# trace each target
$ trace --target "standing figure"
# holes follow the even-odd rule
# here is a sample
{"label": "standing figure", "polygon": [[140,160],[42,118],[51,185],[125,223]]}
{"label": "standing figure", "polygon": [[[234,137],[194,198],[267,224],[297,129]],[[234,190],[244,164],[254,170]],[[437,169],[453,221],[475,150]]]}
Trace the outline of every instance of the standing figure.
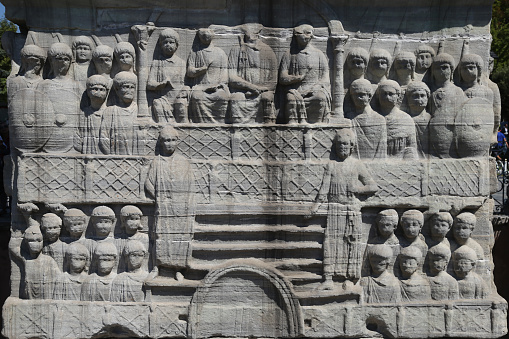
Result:
{"label": "standing figure", "polygon": [[140,302],[144,301],[145,295],[143,287],[145,279],[147,278],[148,272],[143,268],[144,258],[146,257],[147,251],[144,245],[140,242],[136,240],[129,240],[123,250],[123,255],[128,265],[126,272],[118,274],[113,281],[110,297],[110,301],[117,302]]}
{"label": "standing figure", "polygon": [[60,300],[80,300],[81,290],[82,284],[87,276],[87,265],[90,259],[88,249],[80,243],[73,243],[67,248],[65,261],[67,267],[62,275],[60,275],[55,284],[53,299]]}
{"label": "standing figure", "polygon": [[476,265],[477,255],[473,249],[464,245],[454,251],[452,255],[454,268],[454,271],[458,280],[459,292],[459,297],[463,299],[482,299],[487,297],[488,293],[488,288],[482,278],[477,273],[473,272]]}
{"label": "standing figure", "polygon": [[77,36],[73,41],[72,45],[72,49],[74,57],[74,61],[71,66],[71,70],[70,71],[74,80],[78,82],[81,86],[82,90],[86,89],[85,88],[85,84],[87,80],[90,76],[94,74],[93,64],[91,63],[93,51],[95,46],[93,42],[89,37],[85,36]]}
{"label": "standing figure", "polygon": [[353,47],[348,53],[346,57],[344,72],[345,72],[345,81],[344,85],[347,90],[353,81],[360,79],[364,79],[365,77],[368,66],[368,61],[370,57],[369,53],[363,48],[357,47]]}
{"label": "standing figure", "polygon": [[104,76],[98,75],[93,75],[86,80],[86,92],[90,101],[90,105],[82,109],[82,114],[80,117],[79,123],[74,142],[74,146],[76,150],[83,154],[100,154],[102,153],[99,147],[100,133],[100,127],[102,119],[102,115],[104,110],[109,90],[109,82]]}
{"label": "standing figure", "polygon": [[46,52],[41,48],[35,45],[27,45],[20,50],[21,57],[21,67],[16,76],[11,76],[7,78],[7,92],[10,103],[14,94],[19,90],[27,88],[36,88],[39,83],[43,80],[42,76],[42,72],[46,59]]}
{"label": "standing figure", "polygon": [[115,77],[113,86],[116,94],[119,100],[116,105],[105,108],[103,112],[103,116],[100,128],[100,135],[99,146],[104,154],[126,155],[137,154],[137,138],[137,121],[138,107],[135,98],[136,93],[137,77],[133,73],[127,72],[120,72]]}
{"label": "standing figure", "polygon": [[429,123],[431,116],[427,109],[430,96],[430,91],[427,85],[423,82],[414,81],[408,85],[406,92],[406,101],[408,105],[408,109],[407,111],[414,121],[415,124],[416,134],[417,151],[420,158],[427,158],[429,153],[429,139],[430,141]]}
{"label": "standing figure", "polygon": [[431,97],[431,117],[429,125],[430,133],[430,153],[433,157],[440,158],[448,158],[455,157],[456,153],[453,147],[454,133],[454,126],[456,115],[466,98],[464,92],[452,82],[455,64],[454,58],[450,55],[446,53],[440,53],[434,59],[432,65],[432,77],[433,81]]}
{"label": "standing figure", "polygon": [[[98,206],[93,209],[90,220],[92,227],[93,232],[92,239],[87,239],[91,241],[84,242],[90,252],[90,257],[93,258],[93,254],[98,244],[105,243],[114,243],[113,233],[116,221],[116,217],[113,210],[106,206]],[[95,269],[93,261],[92,263],[92,271]]]}
{"label": "standing figure", "polygon": [[114,269],[116,267],[117,257],[117,250],[114,244],[109,242],[105,242],[97,245],[94,251],[94,253],[92,262],[97,271],[87,277],[82,284],[81,293],[81,301],[110,301],[110,296],[112,283],[117,274]]}
{"label": "standing figure", "polygon": [[59,236],[60,237],[62,222],[61,218],[57,215],[53,213],[47,213],[42,216],[41,221],[40,227],[42,232],[44,241],[44,245],[42,253],[48,255],[53,258],[62,272],[64,271],[64,258],[66,251],[66,244],[60,240]]}
{"label": "standing figure", "polygon": [[323,52],[318,49],[311,44],[313,36],[313,27],[309,25],[301,25],[294,28],[293,34],[297,44],[291,50],[284,54],[280,64],[279,83],[287,87],[285,110],[285,115],[289,124],[302,123],[315,123],[328,122],[331,104],[329,71],[328,62]]}
{"label": "standing figure", "polygon": [[460,60],[459,69],[460,85],[464,91],[467,98],[472,98],[476,97],[486,99],[492,107],[494,98],[493,91],[489,87],[482,84],[481,82],[484,64],[483,58],[476,54],[464,54]]}
{"label": "standing figure", "polygon": [[[402,215],[400,220],[400,224],[403,231],[404,237],[400,241],[402,248],[410,246],[415,246],[423,253],[427,253],[428,248],[421,233],[420,233],[424,223],[424,217],[421,211],[415,210],[406,210]],[[423,268],[424,258],[419,259],[419,268],[422,269]]]}
{"label": "standing figure", "polygon": [[387,152],[387,142],[386,123],[384,117],[373,110],[370,105],[373,93],[371,83],[364,79],[354,80],[350,86],[350,95],[354,108],[349,112],[346,111],[346,117],[352,119],[352,126],[357,138],[357,145],[355,153],[359,159],[373,160],[386,158]]}
{"label": "standing figure", "polygon": [[430,230],[431,237],[427,239],[428,241],[428,245],[430,248],[439,244],[442,244],[450,248],[450,244],[446,236],[453,224],[453,218],[449,212],[438,212],[431,217]]}
{"label": "standing figure", "polygon": [[456,216],[455,222],[453,224],[452,231],[455,241],[451,245],[451,249],[454,253],[456,249],[462,246],[466,246],[472,249],[476,253],[477,259],[476,266],[476,270],[479,274],[486,275],[484,259],[485,259],[483,249],[479,243],[471,237],[471,236],[476,225],[477,219],[473,213],[467,212],[463,212]]}
{"label": "standing figure", "polygon": [[[119,253],[123,253],[126,243],[135,240],[141,242],[147,250],[149,247],[149,238],[148,234],[140,232],[143,228],[141,221],[142,213],[138,207],[131,205],[123,206],[120,212],[121,226],[125,233],[125,235],[117,245],[119,249]],[[123,260],[127,257],[122,256],[119,261],[119,271],[125,271],[127,268],[127,263]],[[146,256],[143,261],[143,269],[148,271],[148,252],[145,251]]]}
{"label": "standing figure", "polygon": [[131,43],[122,41],[115,46],[114,51],[114,60],[116,61],[114,66],[116,67],[116,73],[124,71],[127,72],[135,73],[136,53],[134,47]]}
{"label": "standing figure", "polygon": [[97,46],[92,55],[92,59],[96,70],[96,74],[101,75],[108,79],[110,83],[110,89],[112,83],[111,76],[111,72],[113,64],[113,49],[105,44]]}
{"label": "standing figure", "polygon": [[155,200],[156,207],[154,233],[155,231],[155,264],[159,270],[163,267],[171,270],[176,280],[180,281],[184,279],[182,271],[188,267],[188,263],[191,256],[191,241],[193,237],[193,227],[195,215],[195,194],[196,188],[193,170],[189,161],[179,154],[175,153],[178,142],[178,133],[174,128],[167,126],[160,133],[158,142],[160,149],[160,153],[151,163],[145,183],[145,188],[147,195]]}
{"label": "standing figure", "polygon": [[[382,81],[386,80],[392,63],[392,57],[389,52],[383,49],[373,49],[370,53],[369,60],[366,77],[375,87],[374,89],[376,90],[376,86]],[[355,67],[352,64],[351,67]]]}
{"label": "standing figure", "polygon": [[54,259],[49,256],[42,253],[43,245],[43,237],[38,226],[30,226],[25,230],[22,241],[18,238],[11,238],[9,245],[10,254],[15,258],[21,261],[22,265],[22,277],[21,275],[22,288],[20,292],[21,298],[26,299],[52,299],[55,281],[59,275],[60,271]]}
{"label": "standing figure", "polygon": [[398,104],[401,93],[401,89],[397,82],[390,80],[386,80],[379,84],[378,90],[380,110],[386,121],[387,135],[387,156],[402,159],[417,159],[417,154],[416,132],[414,120],[409,115],[398,108]]}
{"label": "standing figure", "polygon": [[154,59],[151,64],[147,84],[147,90],[152,91],[155,95],[152,105],[152,112],[155,121],[162,123],[171,122],[188,123],[188,102],[187,95],[189,88],[183,84],[186,72],[186,68],[185,61],[176,55],[179,44],[179,34],[171,28],[167,28],[160,33],[158,43],[162,54],[160,59]]}
{"label": "standing figure", "polygon": [[401,286],[402,300],[408,302],[430,300],[431,292],[429,283],[421,274],[419,269],[419,262],[421,262],[423,258],[422,252],[415,246],[408,246],[410,247],[403,248],[399,256],[399,262],[402,276],[400,282]]}
{"label": "standing figure", "polygon": [[213,42],[214,32],[210,29],[199,29],[197,35],[201,45],[198,49],[191,52],[187,61],[187,70],[186,75],[193,80],[193,84],[190,100],[190,121],[197,123],[225,123],[226,116],[230,94],[228,87],[228,61],[225,52],[220,48],[215,46]]}
{"label": "standing figure", "polygon": [[421,81],[429,84],[430,78],[430,74],[429,70],[431,66],[436,53],[433,48],[427,45],[422,44],[418,46],[414,53],[416,57],[416,64],[414,78],[415,76],[415,81]]}
{"label": "standing figure", "polygon": [[439,244],[429,249],[428,253],[429,261],[429,275],[428,279],[430,284],[431,292],[431,299],[440,301],[441,300],[455,300],[459,298],[459,292],[457,280],[447,273],[447,269],[451,255],[450,249],[445,244]]}
{"label": "standing figure", "polygon": [[361,161],[351,156],[353,150],[355,146],[355,134],[349,129],[340,129],[333,140],[337,159],[328,163],[316,201],[310,215],[316,213],[320,203],[328,202],[328,214],[324,242],[324,258],[323,262],[324,282],[322,288],[328,290],[333,289],[333,277],[345,283],[345,288],[357,281],[360,277],[363,250],[361,242],[362,231],[361,227],[362,223],[359,200],[356,195],[371,195],[378,190],[377,185]]}
{"label": "standing figure", "polygon": [[416,58],[414,54],[410,52],[401,52],[397,54],[394,60],[394,65],[395,79],[401,87],[403,91],[403,94],[409,84],[414,81],[415,77]]}
{"label": "standing figure", "polygon": [[259,39],[259,33],[263,26],[256,24],[246,24],[242,26],[244,37],[239,39],[240,46],[236,46],[231,49],[228,60],[229,84],[232,95],[230,101],[230,122],[235,123],[251,123],[256,122],[275,123],[274,93],[277,83],[277,60],[273,51],[269,46]]}
{"label": "standing figure", "polygon": [[63,224],[65,228],[69,234],[69,243],[75,242],[83,240],[85,236],[85,232],[87,227],[87,217],[80,209],[72,208],[66,211],[63,216],[62,221],[63,219]]}
{"label": "standing figure", "polygon": [[363,301],[366,303],[392,303],[401,301],[401,290],[399,281],[388,269],[393,253],[389,247],[385,245],[374,245],[369,247],[368,246],[367,254],[370,264],[372,273],[370,276],[362,277],[360,283],[363,289]]}

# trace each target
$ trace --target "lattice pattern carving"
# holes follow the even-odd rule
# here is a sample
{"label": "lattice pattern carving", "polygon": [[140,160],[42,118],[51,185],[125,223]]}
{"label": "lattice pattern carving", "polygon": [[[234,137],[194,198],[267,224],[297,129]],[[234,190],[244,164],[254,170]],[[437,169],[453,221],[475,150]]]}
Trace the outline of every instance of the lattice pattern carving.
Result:
{"label": "lattice pattern carving", "polygon": [[408,197],[421,196],[421,189],[422,167],[421,163],[417,162],[413,163],[409,163],[403,162],[391,164],[383,164],[372,162],[374,163],[367,164],[368,170],[379,187],[379,191],[375,195],[375,197],[385,198],[390,197]]}
{"label": "lattice pattern carving", "polygon": [[451,332],[466,333],[476,333],[476,336],[481,337],[485,334],[491,333],[491,309],[490,305],[482,305],[462,306],[458,305],[453,308],[452,325]]}
{"label": "lattice pattern carving", "polygon": [[325,165],[320,164],[296,163],[298,164],[285,166],[284,171],[284,181],[283,192],[285,200],[296,201],[313,201],[315,200],[322,181]]}
{"label": "lattice pattern carving", "polygon": [[480,184],[479,179],[481,176],[481,163],[477,160],[462,160],[452,159],[450,160],[438,160],[430,163],[428,178],[428,186],[427,188],[428,194],[448,195],[465,196],[476,196],[480,194]]}
{"label": "lattice pattern carving", "polygon": [[307,133],[312,133],[311,154],[311,158],[324,159],[329,159],[331,151],[332,144],[333,138],[334,140],[335,131],[330,129],[316,129]]}
{"label": "lattice pattern carving", "polygon": [[231,160],[231,136],[228,128],[212,127],[210,128],[183,128],[179,129],[180,141],[178,148],[181,153],[190,159],[216,159]]}

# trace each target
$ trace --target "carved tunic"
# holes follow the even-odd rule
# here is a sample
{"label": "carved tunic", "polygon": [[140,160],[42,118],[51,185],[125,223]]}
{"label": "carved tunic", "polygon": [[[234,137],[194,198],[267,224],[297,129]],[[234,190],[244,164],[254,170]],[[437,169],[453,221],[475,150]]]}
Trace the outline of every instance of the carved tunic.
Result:
{"label": "carved tunic", "polygon": [[90,107],[86,107],[83,111],[83,113],[80,118],[79,127],[77,131],[74,144],[75,144],[75,149],[83,154],[100,154],[102,153],[99,147],[100,133],[100,129],[102,118],[103,109],[95,110]]}
{"label": "carved tunic", "polygon": [[434,300],[455,300],[459,298],[458,282],[450,275],[446,271],[441,271],[435,276],[429,276],[428,279],[430,284],[431,292],[431,298]]}
{"label": "carved tunic", "polygon": [[416,133],[415,124],[412,118],[406,113],[398,109],[395,109],[385,117],[387,125],[387,152],[389,157],[402,158],[416,158],[417,155],[416,150]]}
{"label": "carved tunic", "polygon": [[378,277],[374,277],[370,276],[361,278],[361,282],[360,283],[363,288],[363,294],[364,302],[369,303],[393,303],[401,301],[401,291],[399,282],[396,277],[387,271],[385,271]]}
{"label": "carved tunic", "polygon": [[110,301],[110,296],[111,286],[114,278],[116,277],[116,273],[111,273],[106,276],[100,276],[95,273],[93,273],[83,282],[81,292],[81,301]]}
{"label": "carved tunic", "polygon": [[367,160],[384,159],[387,155],[387,135],[386,122],[383,116],[371,110],[361,114],[352,119],[352,125],[357,137],[357,141],[356,152],[359,159]]}
{"label": "carved tunic", "polygon": [[108,154],[127,155],[136,154],[137,146],[136,124],[137,114],[137,105],[134,101],[129,107],[125,108],[114,106],[107,107],[103,112],[103,116],[100,129],[100,137],[99,144],[104,154]]}
{"label": "carved tunic", "polygon": [[431,293],[430,286],[427,280],[418,273],[414,273],[411,278],[404,280],[400,280],[401,286],[402,297],[402,301],[412,302],[413,301],[420,301],[429,300]]}
{"label": "carved tunic", "polygon": [[24,262],[25,267],[24,274],[24,287],[23,294],[26,299],[51,299],[53,295],[54,284],[56,279],[59,275],[60,271],[54,259],[47,255],[41,253],[36,259],[25,259]]}
{"label": "carved tunic", "polygon": [[72,275],[66,272],[61,274],[55,283],[55,287],[53,295],[53,299],[62,300],[80,300],[81,290],[82,285],[83,281],[87,276],[82,274],[76,275]]}
{"label": "carved tunic", "polygon": [[117,302],[140,302],[144,301],[144,291],[143,287],[144,281],[149,272],[141,271],[137,273],[125,272],[118,275],[113,281],[111,290],[110,301]]}

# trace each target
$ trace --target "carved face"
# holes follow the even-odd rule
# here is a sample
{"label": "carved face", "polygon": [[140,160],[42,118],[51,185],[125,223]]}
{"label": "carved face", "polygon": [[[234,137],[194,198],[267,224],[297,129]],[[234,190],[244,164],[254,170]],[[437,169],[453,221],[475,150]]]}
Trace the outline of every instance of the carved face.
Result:
{"label": "carved face", "polygon": [[105,100],[107,96],[108,93],[107,88],[102,85],[98,84],[91,86],[87,88],[87,94],[91,99],[93,98]]}
{"label": "carved face", "polygon": [[68,218],[64,217],[64,224],[66,227],[72,238],[78,238],[82,235],[86,228],[85,220],[82,218]]}
{"label": "carved face", "polygon": [[100,237],[107,237],[110,233],[112,230],[114,225],[112,220],[108,218],[95,217],[94,220],[94,226],[95,234]]}
{"label": "carved face", "polygon": [[464,258],[457,260],[454,261],[454,270],[456,274],[459,278],[463,278],[474,268],[475,264],[472,260]]}
{"label": "carved face", "polygon": [[396,89],[388,86],[384,86],[386,87],[381,87],[379,93],[379,97],[380,105],[383,107],[392,107],[396,106],[399,100],[400,94]]}
{"label": "carved face", "polygon": [[419,70],[425,70],[430,68],[432,63],[432,57],[431,53],[419,53],[417,56],[417,58],[416,63],[417,61],[416,68]]}
{"label": "carved face", "polygon": [[444,257],[435,255],[431,255],[430,260],[430,269],[432,273],[437,274],[438,272],[445,271],[449,262]]}
{"label": "carved face", "polygon": [[177,136],[169,135],[161,135],[160,138],[161,152],[165,155],[171,155],[175,152],[178,142],[178,138]]}
{"label": "carved face", "polygon": [[112,57],[110,56],[101,56],[93,60],[96,67],[96,69],[99,74],[110,74],[112,67]]}
{"label": "carved face", "polygon": [[359,56],[349,56],[347,62],[348,60],[347,66],[351,73],[356,76],[362,76],[365,72],[367,66],[363,58]]}
{"label": "carved face", "polygon": [[312,29],[308,28],[299,28],[294,31],[294,35],[299,46],[299,47],[303,48],[307,46],[311,40],[313,36],[313,32]]}
{"label": "carved face", "polygon": [[30,253],[32,257],[37,257],[40,253],[42,251],[43,245],[43,238],[41,234],[32,234],[25,238],[26,242]]}
{"label": "carved face", "polygon": [[428,95],[425,89],[418,89],[408,95],[409,101],[409,105],[412,107],[416,107],[423,108],[427,106],[428,100]]}
{"label": "carved face", "polygon": [[403,273],[407,275],[410,275],[417,271],[418,265],[417,260],[414,258],[406,257],[402,257],[400,263],[400,267]]}
{"label": "carved face", "polygon": [[70,57],[66,55],[61,54],[50,58],[50,62],[53,70],[56,75],[66,75],[69,69],[71,63],[71,59]]}
{"label": "carved face", "polygon": [[119,86],[117,90],[117,94],[118,96],[124,103],[129,104],[134,100],[136,89],[136,85],[132,83],[124,83]]}
{"label": "carved face", "polygon": [[165,56],[170,57],[176,52],[178,47],[178,43],[175,38],[171,37],[169,37],[162,40],[160,42],[160,46],[162,51]]}
{"label": "carved face", "polygon": [[432,70],[433,76],[437,82],[443,82],[450,81],[453,69],[451,67],[448,63],[442,62],[444,63],[440,63],[434,64],[432,66]]}
{"label": "carved face", "polygon": [[474,82],[477,80],[479,74],[478,73],[478,69],[476,64],[474,63],[462,63],[460,69],[460,74],[463,81],[467,83]]}
{"label": "carved face", "polygon": [[114,255],[99,255],[98,258],[98,262],[97,266],[98,272],[101,275],[106,275],[110,273],[114,267],[116,262],[116,256]]}
{"label": "carved face", "polygon": [[397,226],[398,222],[396,218],[394,218],[387,216],[382,216],[377,222],[378,231],[380,235],[381,236],[386,238],[392,235]]}
{"label": "carved face", "polygon": [[124,225],[126,232],[126,233],[131,235],[136,233],[141,227],[141,219],[140,215],[134,214],[127,216],[124,219]]}
{"label": "carved face", "polygon": [[351,97],[354,104],[356,108],[362,108],[367,107],[370,103],[372,96],[371,89],[365,88],[360,88],[353,90],[351,93]]}
{"label": "carved face", "polygon": [[431,225],[430,230],[432,236],[435,237],[445,237],[449,231],[451,227],[448,222],[437,217]]}
{"label": "carved face", "polygon": [[347,138],[340,138],[336,141],[335,145],[336,149],[336,155],[341,159],[345,159],[349,157],[352,151],[352,147],[351,140]]}
{"label": "carved face", "polygon": [[92,52],[90,46],[83,44],[76,46],[76,60],[79,62],[83,62],[90,61],[92,58]]}
{"label": "carved face", "polygon": [[118,58],[119,64],[121,71],[127,71],[131,70],[134,66],[134,60],[133,56],[129,53],[125,52],[125,53],[120,54]]}
{"label": "carved face", "polygon": [[145,254],[143,251],[133,251],[128,254],[128,261],[129,269],[132,270],[140,268],[142,265]]}
{"label": "carved face", "polygon": [[380,77],[384,76],[387,72],[388,68],[388,63],[386,59],[384,58],[373,58],[370,62],[369,64],[371,73],[372,73],[377,76]]}
{"label": "carved face", "polygon": [[25,64],[25,68],[27,72],[29,71],[33,71],[33,73],[38,74],[39,74],[42,69],[42,63],[40,58],[35,56],[29,56],[24,60]]}
{"label": "carved face", "polygon": [[85,267],[87,260],[86,256],[79,254],[72,254],[70,258],[69,264],[69,268],[71,273],[81,273]]}
{"label": "carved face", "polygon": [[47,222],[43,224],[42,223],[41,227],[44,237],[47,241],[51,243],[57,240],[60,235],[61,230],[61,226],[55,223],[53,225],[51,222]]}
{"label": "carved face", "polygon": [[198,37],[201,43],[205,45],[209,45],[211,42],[213,38],[214,34],[212,30],[208,29],[202,29],[198,31]]}
{"label": "carved face", "polygon": [[459,240],[466,240],[470,237],[475,226],[475,225],[472,224],[464,221],[458,221],[454,224],[453,229],[453,233],[455,238]]}
{"label": "carved face", "polygon": [[406,217],[408,218],[403,218],[401,221],[402,228],[404,233],[406,237],[411,239],[416,238],[419,234],[422,227],[422,225],[419,220]]}
{"label": "carved face", "polygon": [[377,256],[370,256],[369,260],[372,270],[375,275],[378,275],[384,272],[387,268],[390,263],[390,262],[389,258],[385,258]]}

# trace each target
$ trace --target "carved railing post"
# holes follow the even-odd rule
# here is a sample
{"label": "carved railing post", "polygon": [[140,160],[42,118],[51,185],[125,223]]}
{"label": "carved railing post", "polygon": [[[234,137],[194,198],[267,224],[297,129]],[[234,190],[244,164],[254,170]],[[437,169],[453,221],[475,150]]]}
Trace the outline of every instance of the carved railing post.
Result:
{"label": "carved railing post", "polygon": [[345,52],[344,47],[348,39],[348,35],[336,35],[330,37],[334,47],[333,75],[332,92],[332,109],[330,121],[332,123],[336,123],[344,117],[343,105],[344,97],[345,97],[343,68],[344,62],[344,54]]}
{"label": "carved railing post", "polygon": [[147,118],[151,116],[149,110],[146,92],[146,87],[149,69],[149,59],[147,53],[148,42],[151,35],[155,29],[154,23],[150,22],[145,25],[137,25],[130,27],[136,39],[138,80],[138,118]]}

